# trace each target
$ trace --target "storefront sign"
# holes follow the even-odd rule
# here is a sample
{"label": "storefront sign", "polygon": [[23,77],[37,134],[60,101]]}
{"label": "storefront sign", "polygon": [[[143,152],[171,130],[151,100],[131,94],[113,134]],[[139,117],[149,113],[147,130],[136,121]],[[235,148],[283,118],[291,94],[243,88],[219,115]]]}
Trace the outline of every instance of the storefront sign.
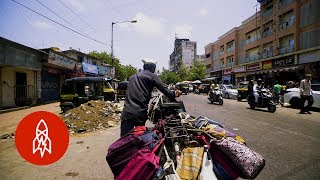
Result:
{"label": "storefront sign", "polygon": [[102,75],[110,74],[110,70],[111,72],[110,67],[98,66],[98,73]]}
{"label": "storefront sign", "polygon": [[222,75],[222,71],[220,70],[218,71],[212,72],[210,73],[210,77],[221,77]]}
{"label": "storefront sign", "polygon": [[245,72],[245,66],[237,66],[239,67],[234,67],[232,71],[236,73],[243,72]]}
{"label": "storefront sign", "polygon": [[294,58],[293,56],[289,56],[289,57],[278,59],[273,60],[273,67],[280,67],[284,66],[293,65],[294,63]]}
{"label": "storefront sign", "polygon": [[48,63],[53,64],[58,66],[63,67],[70,69],[73,69],[75,66],[76,62],[72,60],[58,54],[51,51],[49,53]]}
{"label": "storefront sign", "polygon": [[225,69],[223,72],[224,75],[229,74],[233,73],[232,72],[232,68],[228,68],[230,69]]}
{"label": "storefront sign", "polygon": [[257,63],[253,64],[247,65],[247,69],[248,73],[250,71],[257,71],[262,69],[262,63]]}
{"label": "storefront sign", "polygon": [[264,61],[263,64],[263,69],[271,69],[272,67],[272,60],[267,60],[269,61]]}
{"label": "storefront sign", "polygon": [[94,74],[98,74],[98,67],[95,65],[90,64],[82,62],[84,63],[82,63],[83,69],[84,72]]}
{"label": "storefront sign", "polygon": [[235,74],[236,79],[237,78],[240,77],[246,77],[247,75],[247,73],[239,73]]}

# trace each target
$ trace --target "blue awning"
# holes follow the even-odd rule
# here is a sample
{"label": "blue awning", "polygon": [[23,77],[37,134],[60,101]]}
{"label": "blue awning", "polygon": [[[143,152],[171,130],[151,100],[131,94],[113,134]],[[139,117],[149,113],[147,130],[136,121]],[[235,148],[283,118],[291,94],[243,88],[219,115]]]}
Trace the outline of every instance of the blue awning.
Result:
{"label": "blue awning", "polygon": [[86,73],[95,74],[96,76],[99,72],[98,71],[98,67],[95,65],[90,64],[82,62],[84,63],[82,63],[83,69],[83,71]]}
{"label": "blue awning", "polygon": [[102,75],[105,75],[109,72],[108,71],[107,67],[102,66],[98,66],[98,73]]}

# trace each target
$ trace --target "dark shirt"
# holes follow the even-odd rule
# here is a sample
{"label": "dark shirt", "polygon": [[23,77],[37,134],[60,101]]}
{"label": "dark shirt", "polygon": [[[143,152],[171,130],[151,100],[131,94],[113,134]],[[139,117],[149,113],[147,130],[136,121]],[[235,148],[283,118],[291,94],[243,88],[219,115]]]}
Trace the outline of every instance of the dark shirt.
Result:
{"label": "dark shirt", "polygon": [[125,103],[124,108],[124,114],[130,114],[130,116],[136,116],[132,118],[141,118],[141,121],[146,121],[148,117],[147,116],[147,111],[149,102],[151,98],[153,88],[155,87],[171,100],[175,100],[175,93],[166,88],[164,84],[161,80],[160,77],[153,73],[147,70],[144,70],[130,77],[126,95]]}
{"label": "dark shirt", "polygon": [[249,95],[253,94],[253,85],[252,84],[248,84],[248,94],[251,94]]}

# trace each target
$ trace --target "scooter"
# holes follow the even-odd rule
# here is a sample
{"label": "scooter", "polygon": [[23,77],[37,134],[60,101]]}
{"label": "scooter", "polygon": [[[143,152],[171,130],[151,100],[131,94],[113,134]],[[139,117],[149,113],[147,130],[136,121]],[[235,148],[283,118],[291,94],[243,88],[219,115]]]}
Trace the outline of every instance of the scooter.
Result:
{"label": "scooter", "polygon": [[276,104],[273,100],[273,96],[270,90],[264,88],[260,90],[259,95],[259,99],[258,103],[255,102],[255,98],[254,95],[249,95],[248,98],[248,104],[249,104],[251,109],[260,108],[267,108],[269,112],[274,113],[276,110]]}
{"label": "scooter", "polygon": [[209,92],[208,100],[211,102],[212,105],[214,102],[218,102],[220,104],[218,105],[223,105],[223,102],[222,93],[218,87],[215,88]]}

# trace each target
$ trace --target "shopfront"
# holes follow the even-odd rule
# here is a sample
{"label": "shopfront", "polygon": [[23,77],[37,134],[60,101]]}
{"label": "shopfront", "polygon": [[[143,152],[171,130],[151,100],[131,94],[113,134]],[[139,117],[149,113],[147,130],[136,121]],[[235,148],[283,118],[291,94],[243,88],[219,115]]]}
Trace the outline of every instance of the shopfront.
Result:
{"label": "shopfront", "polygon": [[245,80],[244,72],[246,72],[246,67],[244,66],[237,66],[239,67],[234,67],[232,70],[235,76],[235,82],[233,83],[237,84],[240,83],[240,82]]}
{"label": "shopfront", "polygon": [[215,77],[218,82],[221,82],[222,80],[222,70],[218,70],[220,71],[215,71],[210,73],[210,77]]}
{"label": "shopfront", "polygon": [[63,83],[64,83],[65,79],[75,77],[81,76],[81,75],[78,71],[79,65],[81,65],[71,58],[59,52],[55,51],[51,49],[45,49],[44,51],[48,52],[48,54],[47,61],[43,63],[41,74],[41,90],[42,88],[41,94],[42,102],[49,102],[54,101],[59,99],[60,95],[60,91]]}
{"label": "shopfront", "polygon": [[232,80],[232,76],[231,78],[232,72],[232,68],[227,68],[229,69],[224,69],[223,72],[222,83],[225,84],[231,84]]}
{"label": "shopfront", "polygon": [[304,66],[304,70],[305,70],[304,74],[308,74],[307,73],[312,75],[313,79],[318,79],[320,82],[320,50],[314,50],[316,51],[312,51],[304,53],[298,55],[298,62],[299,64]]}
{"label": "shopfront", "polygon": [[262,73],[261,75],[260,73],[262,69],[262,63],[261,62],[257,63],[247,65],[247,73],[248,71],[246,79],[249,80],[255,80],[262,77]]}

